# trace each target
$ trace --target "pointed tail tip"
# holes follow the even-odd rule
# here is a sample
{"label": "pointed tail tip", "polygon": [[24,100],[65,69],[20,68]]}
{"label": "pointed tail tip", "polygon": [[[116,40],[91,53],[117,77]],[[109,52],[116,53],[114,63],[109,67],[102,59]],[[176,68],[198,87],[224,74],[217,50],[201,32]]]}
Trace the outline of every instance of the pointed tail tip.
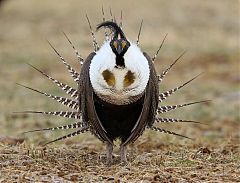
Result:
{"label": "pointed tail tip", "polygon": [[196,124],[205,125],[210,125],[205,123],[206,122],[193,121],[189,121]]}
{"label": "pointed tail tip", "polygon": [[22,132],[23,135],[29,133],[36,132],[47,131],[49,129],[38,129],[34,130],[26,131]]}

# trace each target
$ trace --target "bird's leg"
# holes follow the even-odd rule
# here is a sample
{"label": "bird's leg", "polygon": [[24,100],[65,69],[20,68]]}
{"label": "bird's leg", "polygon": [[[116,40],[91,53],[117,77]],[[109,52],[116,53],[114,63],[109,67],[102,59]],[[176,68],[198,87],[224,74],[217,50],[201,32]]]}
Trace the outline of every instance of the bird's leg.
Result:
{"label": "bird's leg", "polygon": [[120,146],[120,152],[121,160],[121,164],[126,165],[127,163],[127,146],[122,144]]}
{"label": "bird's leg", "polygon": [[106,150],[107,164],[111,164],[112,163],[112,159],[113,145],[111,143],[107,142],[106,149]]}

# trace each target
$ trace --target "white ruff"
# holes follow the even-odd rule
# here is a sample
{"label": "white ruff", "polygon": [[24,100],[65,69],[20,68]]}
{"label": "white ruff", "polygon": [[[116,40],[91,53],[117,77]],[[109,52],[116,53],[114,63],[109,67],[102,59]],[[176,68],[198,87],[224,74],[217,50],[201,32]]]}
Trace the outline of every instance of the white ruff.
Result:
{"label": "white ruff", "polygon": [[[115,68],[116,62],[116,57],[112,50],[110,46],[110,41],[103,43],[103,45],[96,54],[92,60],[90,66],[90,80],[94,90],[97,95],[102,99],[108,102],[113,104],[120,105],[128,104],[135,101],[140,97],[141,97],[147,85],[149,78],[150,73],[148,61],[147,60],[139,48],[134,44],[130,42],[130,46],[124,56],[125,68],[121,69]],[[111,87],[107,84],[102,75],[103,70],[108,70],[114,74],[115,78],[115,86]],[[129,87],[124,87],[123,82],[124,84],[124,78],[129,70],[134,73],[135,79],[133,83]]]}

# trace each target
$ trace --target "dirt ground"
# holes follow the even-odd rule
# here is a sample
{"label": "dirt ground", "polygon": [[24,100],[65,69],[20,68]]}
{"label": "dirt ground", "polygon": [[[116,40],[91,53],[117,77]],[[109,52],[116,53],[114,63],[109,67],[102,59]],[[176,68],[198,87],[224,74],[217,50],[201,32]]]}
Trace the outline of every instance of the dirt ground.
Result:
{"label": "dirt ground", "polygon": [[[35,0],[4,0],[0,5],[0,139],[0,182],[240,182],[240,83],[239,10],[239,1],[226,1],[222,0],[202,1],[172,0],[134,1],[125,0],[116,2],[102,1],[53,0],[46,3]],[[206,125],[185,123],[177,124],[158,124],[156,125],[193,138],[193,140],[162,134],[148,130],[133,144],[128,147],[128,157],[129,163],[125,166],[120,166],[119,147],[119,141],[114,148],[114,162],[112,166],[106,166],[105,146],[89,133],[84,134],[43,147],[44,143],[67,133],[66,131],[32,133],[23,135],[22,132],[34,129],[58,126],[74,122],[64,118],[24,114],[15,114],[14,111],[34,110],[47,111],[69,110],[49,99],[18,86],[14,83],[20,83],[56,95],[65,96],[59,89],[26,64],[30,63],[57,79],[74,87],[76,85],[45,40],[49,40],[69,62],[76,70],[80,70],[73,51],[63,36],[62,31],[67,33],[84,58],[92,51],[92,45],[90,33],[85,16],[87,12],[95,31],[95,26],[102,21],[101,7],[104,6],[106,18],[111,19],[109,6],[115,18],[119,20],[121,9],[123,13],[123,28],[129,39],[135,41],[141,20],[143,19],[143,26],[140,42],[141,48],[151,55],[155,53],[165,34],[168,33],[168,37],[155,63],[156,68],[159,73],[186,49],[187,53],[168,75],[160,86],[161,91],[168,90],[181,84],[204,71],[202,76],[169,98],[164,104],[178,104],[201,100],[210,99],[212,102],[186,107],[164,115],[164,116],[203,122]],[[103,41],[103,32],[96,32],[98,42]]]}

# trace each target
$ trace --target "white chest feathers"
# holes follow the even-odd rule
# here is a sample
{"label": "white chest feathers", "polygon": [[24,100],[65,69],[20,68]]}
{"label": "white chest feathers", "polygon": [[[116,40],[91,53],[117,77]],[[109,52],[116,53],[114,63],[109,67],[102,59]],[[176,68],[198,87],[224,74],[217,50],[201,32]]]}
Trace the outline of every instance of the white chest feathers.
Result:
{"label": "white chest feathers", "polygon": [[146,58],[141,51],[133,42],[124,55],[124,60],[125,68],[116,68],[116,56],[113,52],[108,42],[105,42],[99,50],[91,61],[89,73],[90,73],[90,80],[95,93],[103,100],[110,103],[118,105],[122,105],[131,103],[135,101],[140,98],[143,94],[147,85],[149,78],[150,74],[150,70],[148,62]]}

